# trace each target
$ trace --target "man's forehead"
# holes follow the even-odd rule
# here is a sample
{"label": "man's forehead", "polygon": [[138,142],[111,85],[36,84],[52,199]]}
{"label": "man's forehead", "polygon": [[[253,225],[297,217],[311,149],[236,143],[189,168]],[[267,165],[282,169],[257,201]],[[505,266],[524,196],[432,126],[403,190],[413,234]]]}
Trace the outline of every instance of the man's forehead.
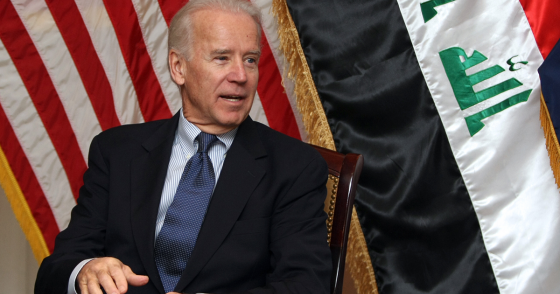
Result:
{"label": "man's forehead", "polygon": [[250,42],[245,43],[245,53],[260,54],[260,36],[258,36],[258,25],[251,16],[245,13],[239,13],[226,11],[218,9],[204,9],[193,14],[193,23],[194,31],[192,36],[195,46],[198,44],[207,47],[201,43],[211,46],[212,52],[225,54],[231,52],[232,48],[228,45],[232,42],[238,41],[240,36]]}

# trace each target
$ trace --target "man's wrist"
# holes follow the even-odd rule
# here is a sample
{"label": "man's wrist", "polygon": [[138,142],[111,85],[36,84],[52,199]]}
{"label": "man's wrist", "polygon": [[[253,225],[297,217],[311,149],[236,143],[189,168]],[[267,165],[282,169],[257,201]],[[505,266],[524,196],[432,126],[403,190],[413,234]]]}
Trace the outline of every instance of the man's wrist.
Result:
{"label": "man's wrist", "polygon": [[96,258],[90,258],[92,259],[88,259],[84,260],[77,265],[72,272],[70,278],[69,278],[67,294],[80,294],[78,282],[77,277],[84,265]]}

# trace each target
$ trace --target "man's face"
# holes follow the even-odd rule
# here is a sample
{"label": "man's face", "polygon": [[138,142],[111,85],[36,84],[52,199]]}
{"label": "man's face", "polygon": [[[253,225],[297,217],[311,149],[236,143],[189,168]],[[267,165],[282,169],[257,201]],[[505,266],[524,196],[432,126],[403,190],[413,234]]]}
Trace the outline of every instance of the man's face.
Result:
{"label": "man's face", "polygon": [[177,84],[184,85],[181,89],[183,104],[183,110],[185,118],[196,125],[203,131],[215,134],[223,133],[233,129],[241,124],[247,117],[252,105],[258,82],[258,61],[260,54],[256,23],[249,15],[240,13],[232,13],[214,9],[195,12],[192,16],[192,31],[193,45],[189,54],[189,61],[179,57],[172,57],[174,50],[170,51],[170,65],[173,77]]}

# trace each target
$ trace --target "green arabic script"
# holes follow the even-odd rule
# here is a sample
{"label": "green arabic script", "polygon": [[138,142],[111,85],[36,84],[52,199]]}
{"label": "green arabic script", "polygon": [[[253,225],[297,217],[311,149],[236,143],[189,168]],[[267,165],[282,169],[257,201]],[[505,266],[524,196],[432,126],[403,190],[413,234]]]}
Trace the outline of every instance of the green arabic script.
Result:
{"label": "green arabic script", "polygon": [[[487,57],[475,50],[471,56],[467,56],[466,52],[461,48],[457,47],[453,47],[439,52],[440,58],[443,64],[445,71],[450,82],[456,99],[462,111],[481,102],[505,92],[523,85],[521,82],[514,78],[512,78],[477,92],[474,91],[473,86],[481,82],[491,78],[505,71],[501,66],[495,65],[470,75],[466,75],[466,70],[487,60]],[[511,97],[491,107],[480,112],[465,118],[471,136],[473,136],[482,129],[484,125],[481,120],[506,109],[516,104],[527,101],[532,90],[528,90]]]}

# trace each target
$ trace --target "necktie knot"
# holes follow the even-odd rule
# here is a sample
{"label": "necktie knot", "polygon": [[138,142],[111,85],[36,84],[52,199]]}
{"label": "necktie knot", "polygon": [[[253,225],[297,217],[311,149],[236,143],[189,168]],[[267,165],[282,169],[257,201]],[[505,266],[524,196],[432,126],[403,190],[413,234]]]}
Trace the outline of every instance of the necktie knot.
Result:
{"label": "necktie knot", "polygon": [[212,134],[204,133],[206,132],[201,132],[197,137],[198,144],[198,148],[197,152],[207,153],[209,148],[212,144],[218,140],[217,136]]}

